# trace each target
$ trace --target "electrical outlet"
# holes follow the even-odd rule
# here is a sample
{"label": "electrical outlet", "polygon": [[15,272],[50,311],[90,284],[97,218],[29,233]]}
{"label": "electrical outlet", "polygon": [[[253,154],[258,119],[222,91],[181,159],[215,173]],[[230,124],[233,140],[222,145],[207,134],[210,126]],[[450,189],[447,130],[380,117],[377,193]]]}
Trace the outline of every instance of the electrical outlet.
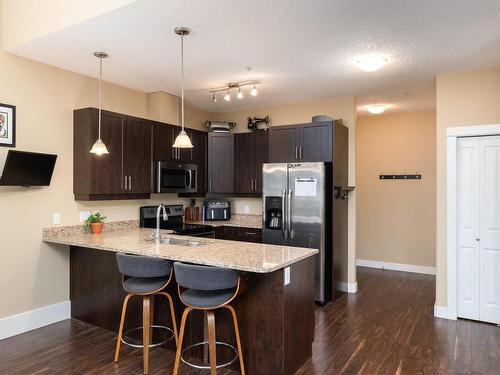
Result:
{"label": "electrical outlet", "polygon": [[243,210],[245,214],[249,214],[250,213],[250,209],[249,205],[243,205]]}
{"label": "electrical outlet", "polygon": [[284,270],[284,284],[285,286],[289,284],[290,284],[291,278],[291,272],[290,267],[286,267]]}
{"label": "electrical outlet", "polygon": [[61,214],[59,213],[54,213],[53,216],[53,224],[57,225],[61,224]]}
{"label": "electrical outlet", "polygon": [[80,211],[79,215],[80,217],[80,223],[81,223],[85,222],[90,215],[90,211]]}

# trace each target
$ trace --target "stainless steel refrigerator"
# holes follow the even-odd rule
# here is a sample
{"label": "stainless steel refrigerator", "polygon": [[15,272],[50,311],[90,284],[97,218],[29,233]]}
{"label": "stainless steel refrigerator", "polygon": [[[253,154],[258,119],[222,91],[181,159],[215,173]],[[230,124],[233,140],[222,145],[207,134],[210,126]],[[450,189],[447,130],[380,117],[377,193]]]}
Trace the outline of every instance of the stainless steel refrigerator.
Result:
{"label": "stainless steel refrigerator", "polygon": [[315,298],[317,302],[322,304],[331,300],[332,286],[332,204],[333,194],[332,163],[303,163],[268,163],[263,165],[263,242],[269,244],[286,245],[320,249],[315,261]]}

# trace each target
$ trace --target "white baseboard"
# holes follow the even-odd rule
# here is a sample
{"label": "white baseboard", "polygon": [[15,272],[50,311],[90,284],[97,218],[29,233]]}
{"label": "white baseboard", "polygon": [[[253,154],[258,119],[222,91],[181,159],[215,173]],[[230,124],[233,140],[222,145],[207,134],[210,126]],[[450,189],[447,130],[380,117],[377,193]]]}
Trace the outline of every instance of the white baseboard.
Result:
{"label": "white baseboard", "polygon": [[457,317],[455,316],[450,316],[450,314],[448,311],[447,307],[444,306],[434,305],[434,316],[438,318],[440,318],[452,320],[457,320]]}
{"label": "white baseboard", "polygon": [[350,293],[357,293],[358,289],[358,285],[356,281],[355,283],[348,283],[348,285],[347,292]]}
{"label": "white baseboard", "polygon": [[338,290],[340,290],[346,293],[356,293],[357,291],[357,282],[353,283],[341,282],[336,282],[335,287]]}
{"label": "white baseboard", "polygon": [[70,318],[71,316],[71,305],[69,300],[52,305],[46,306],[40,308],[15,315],[10,316],[0,319],[0,340],[26,332],[35,329]]}
{"label": "white baseboard", "polygon": [[358,266],[373,268],[384,269],[398,271],[417,273],[423,274],[436,275],[436,267],[431,267],[415,265],[395,263],[377,261],[369,260],[357,259],[356,264]]}

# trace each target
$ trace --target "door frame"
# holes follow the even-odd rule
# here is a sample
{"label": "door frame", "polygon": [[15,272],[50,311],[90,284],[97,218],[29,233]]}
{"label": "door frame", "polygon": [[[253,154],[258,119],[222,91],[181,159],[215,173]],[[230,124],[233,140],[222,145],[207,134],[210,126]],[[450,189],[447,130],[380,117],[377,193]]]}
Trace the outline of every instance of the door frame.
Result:
{"label": "door frame", "polygon": [[457,318],[457,221],[457,150],[458,138],[467,137],[475,137],[500,135],[500,124],[493,124],[491,125],[479,125],[473,126],[451,127],[447,129],[447,271],[447,299],[446,318],[456,320]]}

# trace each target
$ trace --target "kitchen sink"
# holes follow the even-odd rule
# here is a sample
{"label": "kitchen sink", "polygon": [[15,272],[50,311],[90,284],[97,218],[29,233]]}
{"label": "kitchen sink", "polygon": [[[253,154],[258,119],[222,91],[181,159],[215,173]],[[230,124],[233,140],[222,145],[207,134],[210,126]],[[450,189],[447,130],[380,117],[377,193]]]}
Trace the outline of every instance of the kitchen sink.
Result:
{"label": "kitchen sink", "polygon": [[152,238],[148,238],[150,239],[146,239],[146,241],[157,241],[157,243],[164,245],[175,245],[191,247],[196,247],[206,245],[207,243],[206,241],[198,240],[185,239],[175,238],[163,238],[159,240],[156,240]]}

